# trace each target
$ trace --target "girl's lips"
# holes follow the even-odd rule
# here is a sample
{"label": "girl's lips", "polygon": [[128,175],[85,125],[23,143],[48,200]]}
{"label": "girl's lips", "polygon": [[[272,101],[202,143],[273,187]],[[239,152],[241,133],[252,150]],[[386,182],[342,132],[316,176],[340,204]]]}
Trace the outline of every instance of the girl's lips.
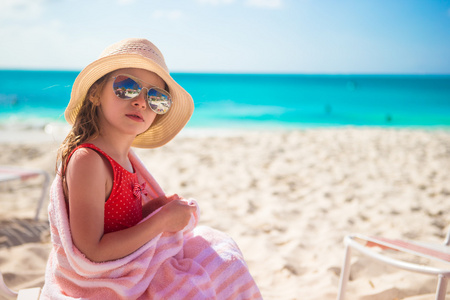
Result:
{"label": "girl's lips", "polygon": [[136,114],[130,113],[132,114],[126,114],[127,117],[135,121],[140,122],[144,122],[144,121],[143,117],[139,114],[135,113]]}

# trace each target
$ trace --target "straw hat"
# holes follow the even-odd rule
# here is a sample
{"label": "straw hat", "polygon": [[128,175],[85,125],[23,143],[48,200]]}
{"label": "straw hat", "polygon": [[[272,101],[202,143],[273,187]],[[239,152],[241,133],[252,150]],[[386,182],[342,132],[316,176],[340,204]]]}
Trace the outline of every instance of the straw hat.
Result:
{"label": "straw hat", "polygon": [[194,104],[191,96],[178,84],[174,80],[170,75],[162,54],[156,46],[146,39],[142,39],[132,38],[123,40],[106,48],[97,60],[93,62],[83,69],[77,77],[73,85],[70,101],[65,111],[65,118],[69,124],[73,125],[79,111],[89,89],[98,79],[107,74],[118,69],[125,68],[138,68],[147,70],[155,73],[161,77],[166,83],[169,88],[173,103],[170,109],[166,114],[157,116],[149,129],[145,132],[137,136],[133,142],[132,146],[140,148],[154,148],[159,147],[165,144],[175,137],[178,132],[184,127],[189,120],[194,110]]}

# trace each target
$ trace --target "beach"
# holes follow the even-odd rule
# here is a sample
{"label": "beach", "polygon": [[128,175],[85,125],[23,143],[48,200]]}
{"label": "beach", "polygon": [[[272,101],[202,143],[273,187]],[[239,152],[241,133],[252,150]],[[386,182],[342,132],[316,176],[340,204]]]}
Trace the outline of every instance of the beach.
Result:
{"label": "beach", "polygon": [[[357,233],[442,243],[450,224],[450,130],[364,127],[340,127],[307,129],[210,131],[186,130],[164,147],[152,150],[134,149],[138,155],[166,192],[197,200],[201,209],[200,223],[226,232],[237,242],[265,299],[336,299],[340,272],[344,256],[343,238],[350,233]],[[41,178],[24,181],[13,181],[0,184],[0,270],[9,286],[16,289],[43,285],[46,260],[51,247],[46,219],[46,209],[41,213],[40,221],[33,221],[36,203],[41,189]],[[406,272],[382,265],[356,253],[352,260],[352,269],[346,299],[374,300],[379,299],[433,299],[437,281],[434,277]],[[61,135],[23,129],[16,132],[2,129],[0,164],[44,169],[54,178],[56,152],[61,140]]]}

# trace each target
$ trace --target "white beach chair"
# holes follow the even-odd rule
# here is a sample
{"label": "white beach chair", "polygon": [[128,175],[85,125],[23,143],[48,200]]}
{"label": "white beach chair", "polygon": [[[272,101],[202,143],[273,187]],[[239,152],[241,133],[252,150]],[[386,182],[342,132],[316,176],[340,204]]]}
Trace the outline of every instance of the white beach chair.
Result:
{"label": "white beach chair", "polygon": [[[22,181],[39,176],[44,176],[44,181],[42,185],[42,190],[38,202],[35,214],[35,220],[37,221],[45,199],[50,180],[49,174],[42,170],[36,169],[32,169],[8,166],[0,166],[0,182],[6,182],[14,180],[22,180]],[[24,300],[30,300],[39,299],[41,288],[35,288],[23,289],[17,292],[12,290],[7,287],[4,281],[2,273],[0,271],[0,295],[8,298]]]}
{"label": "white beach chair", "polygon": [[40,295],[41,289],[42,288],[35,288],[23,289],[17,292],[12,290],[8,288],[4,282],[2,273],[0,271],[0,295],[4,296],[4,297],[13,299],[22,300],[38,300]]}
{"label": "white beach chair", "polygon": [[43,170],[35,169],[30,169],[18,167],[8,166],[0,166],[0,182],[5,182],[15,180],[25,180],[39,176],[43,176],[44,180],[41,193],[36,210],[35,216],[35,220],[39,220],[39,214],[43,205],[44,200],[46,196],[47,191],[50,180],[49,174]]}
{"label": "white beach chair", "polygon": [[[408,271],[437,276],[438,280],[436,295],[435,300],[444,300],[446,296],[447,284],[450,277],[450,228],[443,244],[429,244],[410,241],[394,240],[377,237],[370,237],[359,235],[350,235],[345,237],[344,242],[346,247],[343,267],[341,273],[337,300],[343,300],[344,298],[346,289],[350,274],[350,261],[353,248],[359,252],[383,263]],[[374,251],[373,247],[378,247],[385,250],[392,249],[403,252],[426,258],[440,263],[439,267],[428,265],[418,264],[393,258],[384,253]]]}

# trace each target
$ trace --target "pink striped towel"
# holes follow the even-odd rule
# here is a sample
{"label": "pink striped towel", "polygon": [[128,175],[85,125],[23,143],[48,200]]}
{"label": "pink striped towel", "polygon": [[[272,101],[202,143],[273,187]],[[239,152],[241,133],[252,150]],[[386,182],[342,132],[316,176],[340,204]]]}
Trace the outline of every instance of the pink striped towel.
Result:
{"label": "pink striped towel", "polygon": [[[64,199],[61,178],[56,176],[51,189],[49,215],[53,247],[48,261],[41,299],[187,299],[262,299],[260,292],[250,273],[238,247],[230,237],[223,233],[204,226],[197,226],[199,210],[193,215],[189,224],[181,232],[160,234],[132,254],[117,260],[99,263],[88,260],[75,246],[72,241],[66,207]],[[148,193],[153,196],[161,194],[161,189],[136,156],[131,152],[130,158],[140,176],[146,180]]]}

